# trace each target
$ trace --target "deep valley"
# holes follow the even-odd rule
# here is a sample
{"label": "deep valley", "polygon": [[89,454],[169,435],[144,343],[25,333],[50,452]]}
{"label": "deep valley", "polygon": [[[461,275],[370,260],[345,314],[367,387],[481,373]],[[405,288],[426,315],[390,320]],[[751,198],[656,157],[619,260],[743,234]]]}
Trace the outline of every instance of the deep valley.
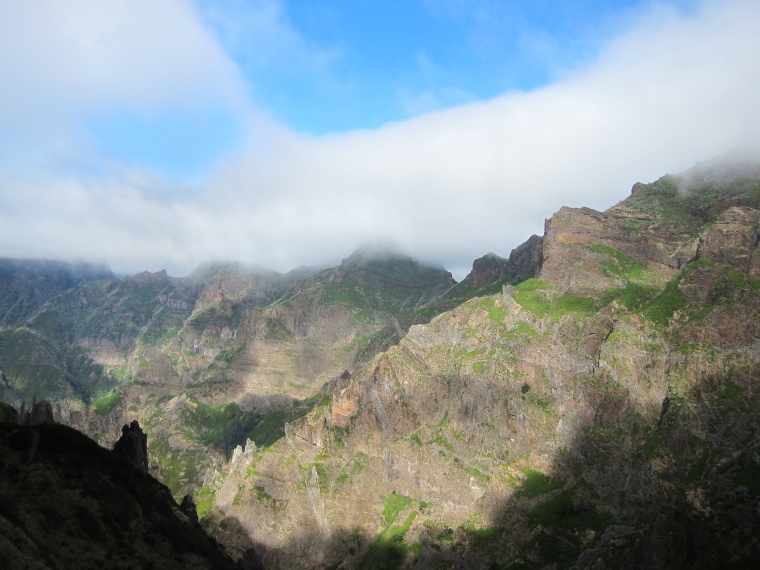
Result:
{"label": "deep valley", "polygon": [[[137,418],[148,437],[149,473],[166,485],[177,502],[191,494],[201,525],[236,560],[253,550],[266,568],[462,568],[485,569],[756,568],[760,559],[760,167],[755,163],[712,161],[631,189],[631,194],[607,211],[564,207],[546,221],[544,236],[531,236],[506,259],[490,253],[475,261],[471,273],[458,284],[448,272],[392,251],[361,248],[336,267],[303,267],[284,274],[235,263],[210,263],[181,278],[146,272],[117,279],[107,266],[38,261],[0,260],[0,399],[17,410],[27,410],[34,399],[51,401],[54,418],[110,448],[124,426]],[[0,524],[31,535],[34,529],[14,525],[13,497],[0,495]],[[7,446],[33,436],[4,426]],[[37,560],[38,567],[57,567],[48,560]]]}

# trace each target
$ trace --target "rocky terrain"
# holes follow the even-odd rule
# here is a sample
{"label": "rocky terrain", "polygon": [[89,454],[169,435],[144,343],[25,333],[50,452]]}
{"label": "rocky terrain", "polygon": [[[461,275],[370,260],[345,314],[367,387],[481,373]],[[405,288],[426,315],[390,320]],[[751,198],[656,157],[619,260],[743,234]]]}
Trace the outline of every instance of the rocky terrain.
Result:
{"label": "rocky terrain", "polygon": [[262,446],[282,436],[285,421],[304,415],[318,399],[317,393],[323,384],[397,342],[413,323],[425,322],[445,309],[431,302],[446,295],[456,284],[448,272],[424,266],[401,254],[364,248],[332,268],[300,268],[285,275],[237,264],[206,264],[184,278],[170,278],[165,272],[143,273],[118,279],[105,269],[56,263],[0,261],[0,291],[6,313],[0,331],[0,394],[16,407],[38,395],[54,401],[56,417],[107,445],[124,423],[138,417],[151,434],[152,472],[161,477],[178,497],[202,484],[213,471],[229,459],[235,446],[249,438]]}
{"label": "rocky terrain", "polygon": [[207,266],[178,281],[160,273],[117,279],[83,279],[75,286],[31,298],[0,331],[0,356],[6,400],[30,399],[40,386],[57,396],[55,415],[106,442],[122,425],[138,416],[149,435],[150,469],[178,496],[192,491],[202,523],[235,558],[253,547],[268,568],[755,568],[760,561],[760,405],[756,383],[760,345],[760,166],[726,162],[705,162],[685,173],[634,186],[629,197],[605,212],[564,207],[547,221],[543,237],[533,236],[507,259],[489,254],[475,261],[471,275],[457,285],[445,271],[427,268],[403,256],[359,251],[334,268],[281,275],[229,265]]}
{"label": "rocky terrain", "polygon": [[[239,567],[200,527],[191,500],[177,506],[168,489],[134,464],[134,455],[129,451],[119,454],[106,450],[76,430],[49,422],[21,425],[8,421],[19,415],[9,405],[2,404],[2,421],[0,426],[0,559],[6,569],[89,568],[255,568],[256,556],[249,553]],[[116,446],[129,446],[129,438],[142,430],[135,424],[129,428],[124,425],[124,434]]]}
{"label": "rocky terrain", "polygon": [[634,186],[631,196],[606,212],[564,208],[547,221],[537,276],[493,294],[472,299],[422,325],[414,325],[400,342],[364,366],[331,381],[319,406],[285,428],[286,437],[268,448],[242,447],[225,469],[197,493],[204,523],[232,553],[255,542],[269,567],[423,568],[675,568],[754,567],[760,560],[760,466],[758,364],[760,169],[740,164],[727,171],[708,164],[682,175]]}

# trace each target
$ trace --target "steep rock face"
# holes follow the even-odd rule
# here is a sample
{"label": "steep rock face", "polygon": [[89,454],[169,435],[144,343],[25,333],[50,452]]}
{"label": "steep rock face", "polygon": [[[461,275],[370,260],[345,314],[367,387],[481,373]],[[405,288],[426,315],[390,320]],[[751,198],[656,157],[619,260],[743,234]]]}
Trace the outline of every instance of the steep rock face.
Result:
{"label": "steep rock face", "polygon": [[113,451],[128,461],[143,472],[148,473],[148,459],[147,436],[140,427],[138,421],[134,420],[130,425],[124,425],[122,429],[122,435],[114,445]]}
{"label": "steep rock face", "polygon": [[518,283],[530,278],[538,276],[542,266],[543,260],[543,236],[533,235],[525,242],[513,250],[510,255],[507,273],[513,277],[513,282]]}
{"label": "steep rock face", "polygon": [[6,568],[238,568],[233,562],[205,532],[177,506],[166,487],[74,430],[60,425],[23,426],[0,424],[0,521],[0,556]]}
{"label": "steep rock face", "polygon": [[259,543],[265,561],[291,567],[330,566],[369,568],[383,560],[394,567],[445,567],[710,568],[728,562],[748,565],[760,558],[759,501],[760,393],[757,389],[760,289],[755,273],[760,178],[713,176],[704,165],[700,170],[634,187],[633,195],[607,212],[564,208],[547,222],[540,277],[467,302],[425,324],[413,326],[401,341],[360,370],[336,378],[325,389],[331,398],[285,428],[285,438],[264,453],[260,449],[216,475],[200,493],[213,504],[203,519],[225,545]]}
{"label": "steep rock face", "polygon": [[509,258],[505,259],[490,253],[474,261],[472,272],[464,279],[460,285],[466,287],[483,289],[506,279],[513,283],[518,283],[530,278],[538,276],[543,260],[542,252],[543,238],[533,235],[525,242],[512,251]]}
{"label": "steep rock face", "polygon": [[53,400],[57,419],[80,429],[107,445],[119,432],[119,427],[138,415],[152,434],[150,472],[166,480],[178,497],[203,484],[248,435],[262,445],[281,434],[285,422],[304,415],[320,385],[399,340],[411,324],[427,321],[441,309],[425,309],[425,305],[455,284],[449,272],[420,264],[408,257],[392,253],[360,250],[334,268],[301,268],[284,275],[231,263],[205,264],[183,279],[172,278],[163,271],[74,283],[42,302],[0,334],[0,388],[4,399],[17,404],[38,394]]}
{"label": "steep rock face", "polygon": [[474,261],[472,271],[460,282],[432,301],[428,306],[448,310],[475,296],[489,295],[499,291],[504,284],[514,284],[538,276],[543,260],[543,237],[534,235],[512,251],[509,258],[505,259],[495,254],[490,253]]}

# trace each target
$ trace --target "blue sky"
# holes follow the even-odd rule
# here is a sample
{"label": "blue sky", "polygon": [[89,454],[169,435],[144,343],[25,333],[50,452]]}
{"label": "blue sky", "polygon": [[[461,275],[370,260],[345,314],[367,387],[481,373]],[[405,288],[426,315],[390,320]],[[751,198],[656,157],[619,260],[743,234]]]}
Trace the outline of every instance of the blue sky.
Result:
{"label": "blue sky", "polygon": [[[316,134],[360,128],[375,128],[387,122],[402,120],[421,113],[473,101],[492,98],[511,90],[529,90],[548,83],[563,72],[594,58],[604,39],[619,28],[637,2],[616,0],[588,2],[506,1],[492,2],[414,0],[396,1],[363,0],[349,1],[284,2],[281,15],[283,23],[293,29],[313,51],[313,59],[284,66],[277,60],[249,64],[243,53],[240,59],[255,100],[278,119],[294,128]],[[236,54],[235,45],[230,45],[230,53]]]}
{"label": "blue sky", "polygon": [[[547,84],[593,60],[606,41],[629,25],[643,2],[630,0],[583,1],[467,0],[233,0],[229,2],[198,2],[200,20],[217,38],[240,72],[250,102],[276,121],[297,132],[319,135],[362,129],[374,129],[388,123],[475,101],[487,100],[511,91],[529,91]],[[104,152],[120,161],[147,166],[173,178],[195,178],[238,144],[242,135],[231,115],[220,108],[179,110],[168,108],[140,115],[127,107],[106,110],[91,117],[90,130]],[[685,11],[691,2],[672,3]]]}
{"label": "blue sky", "polygon": [[490,251],[505,256],[533,233],[542,233],[544,220],[563,205],[607,208],[625,197],[632,184],[688,168],[699,160],[760,147],[760,66],[759,3],[753,0],[572,1],[464,0],[109,0],[6,0],[0,10],[0,256],[106,260],[119,272],[166,269],[177,276],[210,259],[238,260],[283,271],[301,264],[340,260],[365,242],[389,242],[427,262],[441,264],[463,278],[474,259]]}

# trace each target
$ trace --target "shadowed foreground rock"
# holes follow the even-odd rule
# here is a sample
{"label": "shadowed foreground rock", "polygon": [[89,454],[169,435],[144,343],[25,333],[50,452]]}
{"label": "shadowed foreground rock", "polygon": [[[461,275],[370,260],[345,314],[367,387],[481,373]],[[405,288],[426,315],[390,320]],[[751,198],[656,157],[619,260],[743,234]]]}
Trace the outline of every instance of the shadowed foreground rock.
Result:
{"label": "shadowed foreground rock", "polygon": [[122,457],[147,474],[148,471],[147,436],[140,427],[138,421],[134,419],[129,426],[125,424],[122,429],[122,436],[114,445],[113,451],[118,455]]}
{"label": "shadowed foreground rock", "polygon": [[[0,423],[0,558],[4,569],[34,568],[198,568],[222,569],[238,567],[204,531],[197,522],[178,506],[165,486],[112,452],[101,447],[82,434],[66,426],[45,424],[26,426]],[[141,431],[130,429],[126,433],[139,435]]]}

